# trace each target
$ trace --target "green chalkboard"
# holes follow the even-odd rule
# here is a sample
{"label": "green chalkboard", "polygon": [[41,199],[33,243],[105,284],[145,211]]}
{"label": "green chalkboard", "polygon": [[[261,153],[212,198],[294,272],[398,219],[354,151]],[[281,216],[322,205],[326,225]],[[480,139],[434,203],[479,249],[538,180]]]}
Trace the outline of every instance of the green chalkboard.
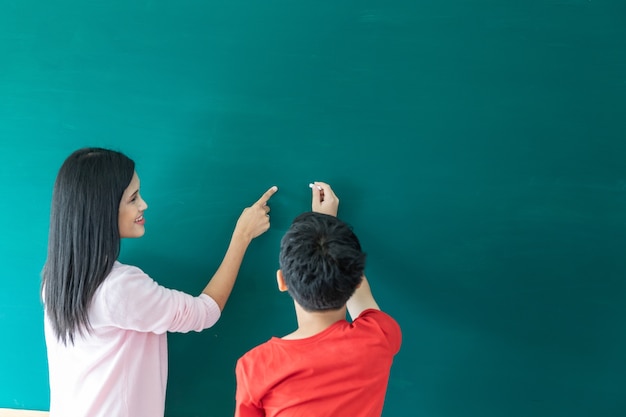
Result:
{"label": "green chalkboard", "polygon": [[145,238],[123,242],[122,261],[138,265],[166,286],[198,294],[220,261],[240,211],[274,183],[281,188],[272,201],[272,229],[251,245],[233,294],[218,325],[202,333],[170,335],[170,370],[167,417],[229,416],[234,408],[234,361],[248,349],[274,335],[290,333],[296,323],[289,297],[274,288],[279,240],[292,218],[309,207],[309,181],[329,181],[341,198],[340,216],[354,226],[368,255],[367,273],[380,306],[399,320],[404,332],[403,346],[394,363],[384,413],[385,417],[626,416],[626,37],[626,3],[622,0],[589,0],[259,1],[3,0],[0,5],[0,329],[0,407],[47,409],[49,397],[38,278],[45,259],[50,196],[56,171],[69,152],[86,145],[120,149],[136,160],[148,209]]}

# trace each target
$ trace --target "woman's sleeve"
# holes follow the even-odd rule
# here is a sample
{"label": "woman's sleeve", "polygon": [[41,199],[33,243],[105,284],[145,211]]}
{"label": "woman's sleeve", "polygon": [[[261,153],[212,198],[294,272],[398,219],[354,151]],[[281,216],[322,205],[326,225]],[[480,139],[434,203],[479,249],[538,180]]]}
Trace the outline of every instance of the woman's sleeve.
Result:
{"label": "woman's sleeve", "polygon": [[193,296],[176,290],[168,289],[160,285],[138,268],[126,265],[122,265],[115,268],[102,285],[98,297],[99,313],[104,322],[109,321],[108,325],[131,330],[161,334],[167,332],[179,332],[200,331],[214,325],[219,319],[221,312],[216,302],[207,295]]}

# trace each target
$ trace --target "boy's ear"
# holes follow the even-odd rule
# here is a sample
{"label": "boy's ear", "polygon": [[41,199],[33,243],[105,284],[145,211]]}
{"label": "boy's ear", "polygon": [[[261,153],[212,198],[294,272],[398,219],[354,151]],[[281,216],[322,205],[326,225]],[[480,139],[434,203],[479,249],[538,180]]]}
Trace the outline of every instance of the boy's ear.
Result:
{"label": "boy's ear", "polygon": [[283,270],[278,269],[276,275],[278,287],[279,291],[284,292],[288,290],[288,288],[286,284],[285,285],[284,277],[282,271]]}

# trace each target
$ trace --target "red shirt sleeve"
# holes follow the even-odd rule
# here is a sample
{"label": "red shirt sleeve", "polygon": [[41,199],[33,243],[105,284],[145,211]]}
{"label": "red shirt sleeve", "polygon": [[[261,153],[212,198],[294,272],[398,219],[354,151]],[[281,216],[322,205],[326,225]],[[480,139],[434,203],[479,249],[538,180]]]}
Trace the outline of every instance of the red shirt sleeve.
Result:
{"label": "red shirt sleeve", "polygon": [[235,417],[264,417],[266,412],[254,400],[250,391],[251,386],[242,358],[237,362],[236,369],[236,400]]}
{"label": "red shirt sleeve", "polygon": [[389,344],[390,349],[394,355],[398,353],[401,345],[402,337],[400,326],[391,316],[382,311],[374,309],[366,309],[352,322],[353,326],[366,326],[379,329],[384,335]]}

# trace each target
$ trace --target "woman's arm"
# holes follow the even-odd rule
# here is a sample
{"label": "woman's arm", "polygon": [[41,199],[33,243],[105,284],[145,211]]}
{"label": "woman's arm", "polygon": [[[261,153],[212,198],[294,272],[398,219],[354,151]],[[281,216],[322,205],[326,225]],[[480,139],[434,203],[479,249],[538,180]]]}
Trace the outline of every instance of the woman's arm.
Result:
{"label": "woman's arm", "polygon": [[277,192],[278,188],[274,186],[264,193],[262,197],[251,206],[244,209],[238,220],[232,235],[228,249],[219,267],[203,291],[203,293],[211,297],[219,306],[222,311],[231,293],[246,251],[252,240],[269,229],[270,223],[269,218],[269,214],[270,209],[267,203],[272,196]]}

